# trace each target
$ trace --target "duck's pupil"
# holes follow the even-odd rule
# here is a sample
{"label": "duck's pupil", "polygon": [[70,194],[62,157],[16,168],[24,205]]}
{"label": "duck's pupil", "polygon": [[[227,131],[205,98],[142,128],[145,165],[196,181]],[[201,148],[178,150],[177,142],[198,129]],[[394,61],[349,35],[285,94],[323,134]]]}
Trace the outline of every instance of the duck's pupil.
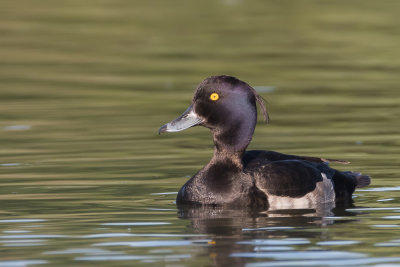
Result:
{"label": "duck's pupil", "polygon": [[213,101],[215,101],[219,99],[219,95],[217,93],[213,93],[210,95],[210,99]]}

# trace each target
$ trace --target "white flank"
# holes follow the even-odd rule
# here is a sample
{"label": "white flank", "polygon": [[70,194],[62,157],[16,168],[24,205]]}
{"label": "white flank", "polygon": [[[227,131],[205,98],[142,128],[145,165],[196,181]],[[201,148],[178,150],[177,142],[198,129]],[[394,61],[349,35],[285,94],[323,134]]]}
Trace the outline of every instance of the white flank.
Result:
{"label": "white flank", "polygon": [[269,210],[290,209],[307,209],[314,208],[318,207],[322,205],[331,205],[335,203],[335,192],[331,180],[327,178],[326,173],[321,173],[323,180],[316,184],[316,188],[312,191],[301,197],[296,198],[290,197],[277,196],[264,191],[267,194],[269,206]]}

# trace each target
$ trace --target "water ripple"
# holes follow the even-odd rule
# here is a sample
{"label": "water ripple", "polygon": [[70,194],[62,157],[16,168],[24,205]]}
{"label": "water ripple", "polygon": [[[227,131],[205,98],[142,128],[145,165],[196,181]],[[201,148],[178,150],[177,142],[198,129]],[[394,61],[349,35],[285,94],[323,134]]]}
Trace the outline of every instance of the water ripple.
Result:
{"label": "water ripple", "polygon": [[395,211],[400,210],[400,207],[378,207],[374,208],[350,208],[345,210],[348,211],[384,211],[386,210],[391,211]]}
{"label": "water ripple", "polygon": [[43,222],[48,220],[42,219],[3,219],[5,220],[0,220],[0,223],[24,223],[39,222]]}
{"label": "water ripple", "polygon": [[157,234],[142,234],[122,233],[103,233],[101,234],[94,234],[82,236],[82,238],[105,238],[124,237],[203,237],[207,235],[193,234],[161,234],[163,233]]}
{"label": "water ripple", "polygon": [[188,240],[153,240],[149,241],[144,241],[122,242],[110,242],[96,243],[92,245],[95,246],[120,246],[139,247],[154,247],[175,246],[186,246],[196,244],[207,244],[211,241],[209,240],[198,240],[194,241]]}
{"label": "water ripple", "polygon": [[68,236],[62,235],[54,235],[44,234],[42,235],[6,235],[0,236],[1,239],[19,239],[30,238],[37,239],[58,238],[64,238]]}
{"label": "water ripple", "polygon": [[400,219],[400,215],[395,215],[391,216],[387,216],[381,217],[384,219],[390,219],[399,220]]}
{"label": "water ripple", "polygon": [[275,226],[271,227],[267,227],[253,228],[244,228],[241,230],[246,231],[260,231],[264,230],[269,231],[284,230],[288,230],[295,229],[295,227],[281,226]]}
{"label": "water ripple", "polygon": [[350,245],[359,244],[360,242],[361,241],[351,240],[332,240],[330,241],[325,241],[317,242],[317,245],[322,246],[337,246]]}
{"label": "water ripple", "polygon": [[254,251],[290,251],[294,250],[294,248],[286,246],[258,246],[254,248]]}
{"label": "water ripple", "polygon": [[80,261],[116,261],[137,260],[175,260],[191,258],[193,256],[189,254],[179,254],[177,255],[156,256],[131,255],[111,256],[89,256],[79,257],[75,258],[75,260]]}
{"label": "water ripple", "polygon": [[48,240],[40,239],[23,239],[19,240],[5,240],[0,242],[4,245],[2,246],[15,247],[34,246],[44,245],[44,243]]}
{"label": "water ripple", "polygon": [[288,252],[254,252],[234,253],[230,255],[233,257],[256,258],[270,258],[278,260],[306,260],[323,259],[325,260],[342,258],[340,259],[353,258],[359,258],[366,257],[366,255],[361,253],[348,252],[338,251],[292,251]]}
{"label": "water ripple", "polygon": [[[246,267],[271,267],[288,266],[286,267],[295,266],[348,266],[352,265],[359,266],[369,264],[383,263],[396,262],[400,262],[400,257],[387,258],[381,257],[383,258],[372,258],[350,259],[337,259],[329,261],[324,260],[311,260],[301,261],[293,260],[289,261],[271,262],[262,262],[252,263],[246,264]],[[388,266],[394,266],[393,264]]]}
{"label": "water ripple", "polygon": [[175,195],[179,193],[177,192],[162,192],[158,193],[152,193],[149,195]]}
{"label": "water ripple", "polygon": [[149,226],[164,225],[168,225],[172,223],[166,222],[117,222],[115,223],[103,223],[100,225],[107,226]]}
{"label": "water ripple", "polygon": [[70,248],[72,249],[68,249],[56,251],[49,251],[42,253],[44,254],[49,255],[53,255],[72,254],[76,254],[95,255],[115,255],[124,254],[123,252],[111,251],[103,249],[93,248]]}
{"label": "water ripple", "polygon": [[245,241],[238,241],[237,244],[256,245],[298,245],[309,244],[310,242],[309,240],[301,238],[287,238],[285,239],[260,239]]}
{"label": "water ripple", "polygon": [[16,260],[14,261],[0,261],[0,267],[23,267],[31,265],[46,264],[49,262],[45,260]]}
{"label": "water ripple", "polygon": [[373,188],[361,189],[357,189],[357,191],[362,192],[360,191],[367,192],[378,192],[395,191],[400,191],[400,186],[396,186],[394,187],[383,187]]}
{"label": "water ripple", "polygon": [[27,130],[31,129],[32,126],[30,125],[9,125],[11,126],[6,126],[2,128],[6,131],[16,131]]}

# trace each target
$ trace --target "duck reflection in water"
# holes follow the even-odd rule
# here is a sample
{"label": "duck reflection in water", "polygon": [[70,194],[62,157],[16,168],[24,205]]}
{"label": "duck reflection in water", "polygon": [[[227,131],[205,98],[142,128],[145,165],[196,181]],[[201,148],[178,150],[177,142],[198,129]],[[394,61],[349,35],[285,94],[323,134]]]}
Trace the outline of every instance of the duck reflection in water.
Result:
{"label": "duck reflection in water", "polygon": [[[332,211],[331,206],[322,205],[313,209],[297,209],[257,211],[252,209],[235,208],[235,209],[219,206],[214,207],[205,205],[178,205],[179,213],[179,218],[191,221],[189,232],[195,232],[209,236],[210,240],[208,245],[205,249],[215,266],[245,266],[250,260],[244,257],[236,257],[235,254],[244,254],[248,253],[252,254],[260,249],[260,252],[270,250],[276,252],[288,251],[297,248],[302,250],[309,246],[312,240],[324,240],[332,238],[330,235],[335,235],[335,233],[318,230],[335,223],[347,223],[357,220],[352,218],[357,213],[349,212],[341,208],[334,208]],[[341,220],[334,220],[333,216],[343,216]],[[200,253],[204,253],[203,249]]]}
{"label": "duck reflection in water", "polygon": [[315,208],[321,205],[325,207],[344,206],[352,204],[352,194],[356,188],[370,185],[370,177],[356,172],[344,172],[329,167],[327,162],[349,163],[344,161],[314,157],[290,155],[271,151],[258,150],[246,151],[254,132],[257,120],[257,113],[256,102],[260,105],[265,121],[268,121],[268,116],[263,100],[250,85],[234,77],[224,75],[207,78],[197,87],[191,104],[181,116],[173,121],[164,125],[159,129],[159,133],[182,131],[198,124],[210,129],[213,136],[214,146],[214,153],[209,163],[184,184],[177,194],[177,205],[191,205],[251,208],[260,210],[289,209],[302,209]]}

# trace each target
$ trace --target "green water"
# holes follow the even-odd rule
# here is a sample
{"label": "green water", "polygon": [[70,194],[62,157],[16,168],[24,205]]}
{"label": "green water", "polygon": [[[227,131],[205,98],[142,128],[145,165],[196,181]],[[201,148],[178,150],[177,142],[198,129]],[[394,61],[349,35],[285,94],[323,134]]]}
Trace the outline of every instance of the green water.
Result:
{"label": "green water", "polygon": [[[399,132],[400,100],[400,3],[396,1],[259,1],[247,2],[239,0],[203,1],[6,1],[0,1],[0,266],[244,266],[284,266],[371,265],[400,266],[400,136]],[[177,210],[174,201],[180,186],[208,161],[212,153],[212,142],[208,129],[197,127],[180,133],[157,136],[157,130],[161,125],[177,117],[189,105],[195,86],[203,79],[214,74],[230,74],[249,82],[267,101],[272,124],[259,123],[249,149],[270,149],[292,154],[310,155],[349,160],[352,164],[334,167],[366,173],[373,177],[372,186],[355,192],[355,208],[330,212],[300,211],[268,212],[257,214],[228,210]]]}

